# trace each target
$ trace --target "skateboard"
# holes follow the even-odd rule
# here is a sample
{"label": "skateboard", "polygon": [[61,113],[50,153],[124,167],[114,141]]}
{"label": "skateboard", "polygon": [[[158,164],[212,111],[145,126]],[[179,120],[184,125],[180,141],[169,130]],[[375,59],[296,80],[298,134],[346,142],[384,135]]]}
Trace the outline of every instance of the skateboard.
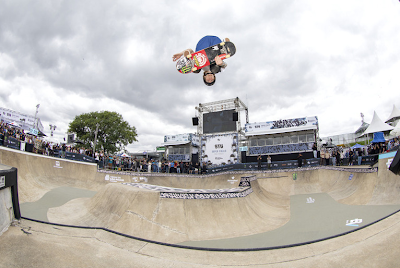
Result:
{"label": "skateboard", "polygon": [[235,45],[231,42],[222,42],[219,44],[217,44],[199,51],[193,53],[186,56],[182,56],[176,63],[176,67],[179,72],[185,74],[194,72],[215,63],[215,57],[218,56],[223,60],[228,58],[232,56],[236,53],[236,49]]}

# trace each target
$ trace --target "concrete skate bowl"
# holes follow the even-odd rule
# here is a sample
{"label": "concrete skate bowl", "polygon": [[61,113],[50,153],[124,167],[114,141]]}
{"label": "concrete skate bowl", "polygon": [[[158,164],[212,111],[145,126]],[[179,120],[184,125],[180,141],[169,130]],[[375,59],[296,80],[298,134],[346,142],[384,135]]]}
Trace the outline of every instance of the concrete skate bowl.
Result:
{"label": "concrete skate bowl", "polygon": [[[0,157],[2,164],[18,167],[20,200],[22,213],[24,218],[23,204],[38,202],[51,192],[60,188],[68,192],[72,189],[92,191],[93,197],[74,197],[60,205],[47,207],[47,215],[48,221],[55,224],[102,229],[144,241],[177,247],[222,251],[227,250],[240,251],[282,248],[311,243],[338,236],[342,236],[371,225],[397,212],[400,208],[399,177],[388,171],[384,160],[380,161],[378,170],[353,170],[319,168],[290,170],[278,172],[230,173],[205,176],[186,176],[117,172],[98,172],[95,165],[40,156],[1,148]],[[161,192],[168,196],[205,193],[212,196],[221,195],[226,197],[191,199],[162,197]],[[242,177],[251,177],[250,188],[238,186]],[[229,198],[230,189],[238,189],[239,196]]]}

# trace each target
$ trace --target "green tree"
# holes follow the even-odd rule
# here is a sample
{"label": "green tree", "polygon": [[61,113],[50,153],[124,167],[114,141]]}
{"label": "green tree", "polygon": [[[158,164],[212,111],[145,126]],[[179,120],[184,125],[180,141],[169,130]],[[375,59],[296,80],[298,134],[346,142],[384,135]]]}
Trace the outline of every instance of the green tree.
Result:
{"label": "green tree", "polygon": [[71,132],[76,133],[77,139],[80,140],[85,148],[93,148],[95,140],[95,135],[96,129],[98,126],[96,145],[96,150],[101,149],[108,153],[113,153],[124,150],[125,146],[136,141],[137,134],[134,126],[131,127],[128,122],[124,121],[121,115],[115,112],[104,111],[100,112],[94,112],[78,115],[69,125],[68,131]]}

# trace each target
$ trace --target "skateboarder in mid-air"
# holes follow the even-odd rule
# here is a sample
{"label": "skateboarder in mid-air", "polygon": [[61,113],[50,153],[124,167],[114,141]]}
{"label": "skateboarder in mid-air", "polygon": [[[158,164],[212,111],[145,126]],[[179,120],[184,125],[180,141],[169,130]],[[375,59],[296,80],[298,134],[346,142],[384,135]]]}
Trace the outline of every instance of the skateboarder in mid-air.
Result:
{"label": "skateboarder in mid-air", "polygon": [[[202,68],[204,72],[203,75],[203,79],[204,83],[208,86],[212,86],[215,82],[216,79],[215,74],[220,72],[228,66],[219,56],[215,56],[215,64]],[[215,36],[205,36],[197,43],[196,48],[196,52],[214,45],[222,43],[221,39]],[[176,61],[182,57],[185,57],[190,54],[194,53],[192,49],[187,49],[179,53],[173,55],[173,61]],[[230,42],[229,38],[225,38],[224,42]],[[200,69],[194,72],[198,73],[202,70]]]}

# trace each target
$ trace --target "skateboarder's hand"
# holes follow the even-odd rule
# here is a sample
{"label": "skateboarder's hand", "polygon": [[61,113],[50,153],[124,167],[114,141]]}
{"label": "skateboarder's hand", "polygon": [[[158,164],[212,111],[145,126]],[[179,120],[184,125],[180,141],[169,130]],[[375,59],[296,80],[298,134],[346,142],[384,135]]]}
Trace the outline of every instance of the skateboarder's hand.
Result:
{"label": "skateboarder's hand", "polygon": [[216,56],[214,60],[215,60],[215,62],[218,66],[222,66],[223,64],[223,63],[222,59],[218,56]]}

